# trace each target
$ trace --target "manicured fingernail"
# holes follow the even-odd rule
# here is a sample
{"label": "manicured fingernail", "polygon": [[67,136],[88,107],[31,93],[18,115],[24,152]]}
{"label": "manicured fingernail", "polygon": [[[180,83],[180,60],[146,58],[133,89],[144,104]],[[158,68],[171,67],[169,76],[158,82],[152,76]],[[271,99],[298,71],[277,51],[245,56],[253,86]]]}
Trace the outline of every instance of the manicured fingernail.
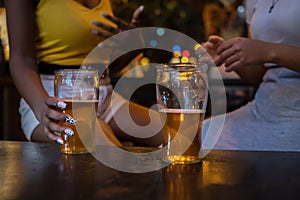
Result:
{"label": "manicured fingernail", "polygon": [[98,30],[94,29],[91,30],[92,34],[96,34],[96,35],[100,32]]}
{"label": "manicured fingernail", "polygon": [[101,12],[101,15],[105,17],[109,15],[108,14],[104,12]]}
{"label": "manicured fingernail", "polygon": [[138,9],[142,12],[144,10],[144,6],[142,4]]}
{"label": "manicured fingernail", "polygon": [[70,136],[74,135],[74,131],[71,129],[66,129],[65,128],[64,133]]}
{"label": "manicured fingernail", "polygon": [[92,23],[94,25],[100,25],[99,22],[100,21],[92,20],[91,24]]}
{"label": "manicured fingernail", "polygon": [[77,122],[78,121],[73,118],[69,116],[69,118],[68,116],[65,120],[65,122],[71,125],[75,125]]}
{"label": "manicured fingernail", "polygon": [[63,140],[61,139],[56,139],[56,142],[60,144],[63,144]]}
{"label": "manicured fingernail", "polygon": [[57,103],[57,107],[62,108],[60,109],[65,109],[67,105],[66,103],[60,101],[58,102]]}

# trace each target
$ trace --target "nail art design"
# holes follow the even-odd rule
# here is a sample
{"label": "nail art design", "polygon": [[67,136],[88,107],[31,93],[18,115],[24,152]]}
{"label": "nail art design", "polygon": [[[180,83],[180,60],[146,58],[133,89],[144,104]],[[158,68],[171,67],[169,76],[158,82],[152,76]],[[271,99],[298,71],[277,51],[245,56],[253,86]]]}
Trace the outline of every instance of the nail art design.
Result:
{"label": "nail art design", "polygon": [[74,135],[74,131],[71,129],[66,129],[65,128],[64,133],[70,136]]}
{"label": "nail art design", "polygon": [[68,116],[65,120],[65,122],[71,125],[75,125],[77,122],[78,121],[73,118],[69,116],[69,118]]}
{"label": "nail art design", "polygon": [[64,134],[63,135],[63,140],[66,141],[68,140],[68,135]]}

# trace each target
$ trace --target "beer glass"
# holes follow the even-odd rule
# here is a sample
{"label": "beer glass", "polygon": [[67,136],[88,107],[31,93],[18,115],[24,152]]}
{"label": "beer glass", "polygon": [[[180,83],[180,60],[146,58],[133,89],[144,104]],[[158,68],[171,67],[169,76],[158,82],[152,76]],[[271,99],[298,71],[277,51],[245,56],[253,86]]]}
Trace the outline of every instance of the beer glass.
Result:
{"label": "beer glass", "polygon": [[183,63],[179,64],[159,65],[157,67],[157,74],[156,93],[160,116],[163,126],[163,160],[173,164],[185,164],[196,163],[202,161],[199,155],[201,148],[201,128],[206,109],[208,95],[207,80],[207,64],[194,64]]}
{"label": "beer glass", "polygon": [[61,135],[63,142],[61,146],[61,152],[68,154],[77,154],[90,153],[95,150],[95,131],[96,115],[98,104],[99,86],[98,71],[93,70],[67,69],[55,71],[55,75],[54,86],[55,96],[63,100],[67,105],[65,109],[61,111],[67,114],[72,117],[71,120],[67,119],[64,121],[60,122],[60,125],[71,128],[74,132],[74,135],[70,136],[66,134]]}

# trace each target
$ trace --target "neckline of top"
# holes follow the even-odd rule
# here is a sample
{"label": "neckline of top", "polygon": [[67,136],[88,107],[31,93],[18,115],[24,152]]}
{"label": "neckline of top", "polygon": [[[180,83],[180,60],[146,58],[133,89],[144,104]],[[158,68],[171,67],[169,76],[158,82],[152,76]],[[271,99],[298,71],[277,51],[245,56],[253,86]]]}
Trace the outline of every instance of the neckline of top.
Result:
{"label": "neckline of top", "polygon": [[87,4],[83,4],[85,3],[75,0],[72,1],[74,2],[78,5],[84,8],[89,10],[93,10],[97,8],[101,5],[102,1],[103,0],[98,0],[97,4],[93,5],[94,6],[90,6]]}

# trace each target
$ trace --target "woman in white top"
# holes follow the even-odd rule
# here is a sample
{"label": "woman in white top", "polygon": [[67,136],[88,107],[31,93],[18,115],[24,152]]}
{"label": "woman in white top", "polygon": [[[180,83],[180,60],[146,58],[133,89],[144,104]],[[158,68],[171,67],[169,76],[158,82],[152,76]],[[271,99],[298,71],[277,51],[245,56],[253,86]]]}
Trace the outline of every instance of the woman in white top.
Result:
{"label": "woman in white top", "polygon": [[[226,115],[225,123],[220,136],[214,148],[221,149],[254,150],[275,150],[300,151],[300,19],[300,0],[294,0],[287,1],[281,0],[246,0],[246,8],[247,22],[249,25],[249,35],[252,39],[244,38],[233,38],[226,41],[218,36],[211,36],[204,45],[205,49],[211,54],[217,66],[224,63],[227,72],[236,71],[242,79],[249,81],[258,86],[254,100],[245,106]],[[210,120],[204,122],[203,133],[207,131]]]}

